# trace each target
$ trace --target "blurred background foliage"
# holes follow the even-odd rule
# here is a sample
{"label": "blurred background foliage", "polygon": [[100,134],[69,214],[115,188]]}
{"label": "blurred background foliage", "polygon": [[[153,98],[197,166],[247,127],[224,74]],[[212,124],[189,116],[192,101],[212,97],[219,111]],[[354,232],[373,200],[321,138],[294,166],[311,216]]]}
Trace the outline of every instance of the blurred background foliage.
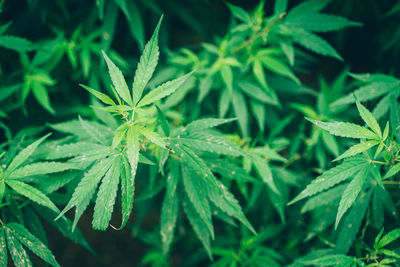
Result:
{"label": "blurred background foliage", "polygon": [[[87,84],[94,88],[103,88],[111,94],[106,65],[100,52],[104,50],[120,68],[129,82],[133,80],[134,70],[146,42],[150,37],[160,16],[165,14],[160,35],[161,61],[150,87],[197,68],[196,75],[177,92],[178,97],[168,99],[160,106],[174,125],[181,125],[200,117],[213,116],[239,117],[239,123],[223,128],[230,139],[260,158],[267,158],[277,186],[285,198],[276,197],[270,187],[246,186],[242,183],[232,184],[232,190],[236,192],[249,220],[260,233],[255,237],[244,229],[215,222],[216,239],[213,245],[214,266],[227,266],[231,261],[240,266],[256,266],[261,258],[272,266],[286,264],[324,245],[330,246],[336,235],[326,230],[332,223],[336,210],[328,205],[326,209],[309,214],[300,213],[299,207],[285,206],[292,195],[309,182],[310,178],[332,166],[330,161],[342,151],[346,141],[338,141],[314,127],[301,118],[359,120],[353,106],[348,113],[343,107],[333,108],[331,104],[362,85],[362,81],[355,80],[347,75],[349,71],[353,73],[379,72],[400,77],[400,5],[397,1],[381,0],[335,0],[330,2],[323,12],[344,17],[363,25],[319,34],[332,45],[340,56],[323,56],[296,45],[294,49],[295,60],[291,62],[289,44],[279,52],[273,49],[280,47],[284,38],[290,38],[274,26],[271,30],[271,50],[262,52],[272,56],[262,62],[276,58],[286,66],[269,70],[267,80],[271,95],[255,95],[238,89],[240,96],[229,101],[248,101],[249,115],[241,119],[242,110],[223,108],[221,88],[229,87],[229,79],[241,79],[239,67],[248,63],[250,56],[242,57],[243,61],[227,56],[221,66],[215,66],[216,60],[222,58],[235,40],[235,28],[246,15],[232,9],[226,2],[218,0],[101,0],[91,1],[69,0],[3,0],[1,4],[0,23],[0,128],[0,141],[4,144],[31,129],[33,134],[49,124],[75,118],[79,115],[96,120],[96,116],[89,106],[95,102],[78,84]],[[154,187],[139,181],[133,217],[128,227],[121,231],[94,232],[90,227],[91,214],[84,214],[79,225],[96,255],[66,240],[52,229],[47,227],[49,244],[62,266],[132,266],[151,264],[155,266],[201,266],[211,264],[193,233],[188,234],[184,224],[178,225],[170,257],[162,256],[159,231],[162,186]],[[276,20],[273,1],[266,0],[260,11],[260,1],[245,1],[233,0],[228,2],[249,11],[257,23],[257,15],[269,22]],[[249,173],[263,175],[254,162],[238,162]],[[263,78],[254,70],[252,83],[263,82]],[[371,245],[378,230],[373,229],[367,242]],[[144,177],[152,176],[150,169],[144,169],[140,175]],[[302,1],[289,1],[289,11]],[[253,98],[259,98],[265,105],[261,107]],[[235,223],[229,218],[221,218],[226,222]],[[212,75],[221,71],[221,77]],[[397,225],[394,219],[389,227]]]}

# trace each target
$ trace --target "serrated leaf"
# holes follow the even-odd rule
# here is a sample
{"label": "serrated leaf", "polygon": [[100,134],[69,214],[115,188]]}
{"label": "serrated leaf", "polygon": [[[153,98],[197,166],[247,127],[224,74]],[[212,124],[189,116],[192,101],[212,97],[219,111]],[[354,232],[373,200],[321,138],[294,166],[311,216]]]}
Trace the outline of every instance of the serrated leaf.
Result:
{"label": "serrated leaf", "polygon": [[333,255],[328,255],[320,257],[317,259],[305,261],[300,261],[301,264],[319,266],[337,266],[350,267],[356,260],[356,258],[342,254],[335,254]]}
{"label": "serrated leaf", "polygon": [[20,242],[27,247],[35,254],[45,261],[53,266],[60,266],[52,253],[40,240],[33,235],[23,226],[19,224],[15,223],[8,223],[7,227]]}
{"label": "serrated leaf", "polygon": [[272,172],[267,162],[262,159],[258,156],[252,155],[252,160],[257,172],[261,177],[264,183],[266,183],[271,190],[278,194],[280,194],[279,190],[278,189],[275,184],[273,177]]}
{"label": "serrated leaf", "polygon": [[230,10],[233,16],[234,17],[244,22],[248,21],[250,18],[248,14],[245,10],[240,7],[227,3],[226,4]]}
{"label": "serrated leaf", "polygon": [[124,167],[122,172],[121,181],[122,203],[122,218],[121,229],[125,226],[129,218],[131,213],[134,200],[135,180],[136,173],[139,160],[140,142],[139,137],[134,128],[130,128],[127,133],[127,146],[128,144],[127,153],[127,158],[123,157],[123,165]]}
{"label": "serrated leaf", "polygon": [[115,89],[118,93],[119,96],[127,103],[132,106],[133,105],[132,100],[132,98],[124,77],[122,73],[119,69],[106,54],[103,50],[102,52],[104,58],[107,64],[109,72],[109,74],[114,85]]}
{"label": "serrated leaf", "polygon": [[303,213],[313,210],[322,206],[331,205],[333,205],[337,203],[335,202],[339,202],[339,198],[342,194],[344,190],[347,185],[340,185],[333,188],[309,198],[305,203],[301,210],[302,214]]}
{"label": "serrated leaf", "polygon": [[243,95],[240,91],[236,90],[233,93],[232,103],[235,114],[238,119],[239,125],[242,133],[246,138],[249,134],[248,125],[248,112],[247,105],[245,99]]}
{"label": "serrated leaf", "polygon": [[206,225],[209,232],[212,238],[214,238],[214,231],[212,223],[210,205],[207,196],[206,197],[207,190],[204,184],[201,179],[191,172],[191,170],[183,165],[182,168],[182,175],[184,187],[188,198],[204,223]]}
{"label": "serrated leaf", "polygon": [[107,95],[100,92],[82,84],[79,84],[81,87],[88,91],[97,98],[105,104],[110,105],[116,107],[116,105],[112,99]]}
{"label": "serrated leaf", "polygon": [[20,37],[3,35],[1,36],[0,37],[0,46],[17,51],[18,52],[28,52],[34,50],[35,48],[34,44],[30,41],[26,39]]}
{"label": "serrated leaf", "polygon": [[161,211],[161,222],[160,233],[161,237],[163,254],[167,254],[171,243],[173,238],[174,231],[178,214],[178,195],[176,192],[178,181],[180,177],[179,174],[179,166],[176,164],[172,164],[170,171],[167,177],[166,191]]}
{"label": "serrated leaf", "polygon": [[369,168],[370,167],[366,166],[357,173],[353,179],[346,188],[341,198],[335,223],[335,229],[336,229],[342,217],[351,206],[352,206],[362,189],[363,184],[366,182],[368,173],[369,172]]}
{"label": "serrated leaf", "polygon": [[244,155],[247,153],[239,147],[234,143],[231,142],[227,139],[221,136],[218,136],[203,132],[193,132],[188,136],[186,136],[172,139],[177,143],[180,143],[194,150],[201,151],[205,151],[217,154],[236,156]]}
{"label": "serrated leaf", "polygon": [[82,142],[78,142],[76,143],[72,143],[60,145],[46,149],[44,156],[44,158],[48,160],[61,159],[75,157],[81,155],[85,155],[90,154],[94,152],[99,153],[104,153],[109,151],[109,147],[94,143]]}
{"label": "serrated leaf", "polygon": [[56,212],[59,212],[58,208],[57,208],[51,200],[43,193],[39,190],[32,186],[22,182],[15,180],[10,180],[6,181],[7,185],[17,192],[17,193],[22,195],[39,204],[47,207]]}
{"label": "serrated leaf", "polygon": [[197,236],[203,245],[210,259],[212,259],[210,235],[210,233],[206,225],[194,208],[191,203],[187,201],[183,201],[183,207],[190,223]]}
{"label": "serrated leaf", "polygon": [[169,81],[159,86],[152,90],[147,94],[137,103],[137,107],[140,107],[148,105],[153,103],[175,92],[186,80],[192,73],[189,73],[185,75],[171,81]]}
{"label": "serrated leaf", "polygon": [[104,132],[100,129],[94,125],[89,122],[85,120],[83,120],[79,115],[79,121],[81,126],[90,137],[99,143],[105,145],[107,144],[107,138]]}
{"label": "serrated leaf", "polygon": [[377,121],[371,112],[367,109],[357,100],[356,101],[356,105],[361,117],[364,121],[377,135],[381,140],[382,138],[382,133],[379,125]]}
{"label": "serrated leaf", "polygon": [[332,161],[337,161],[363,152],[379,144],[381,142],[377,140],[375,141],[368,141],[357,144],[351,147],[338,157]]}
{"label": "serrated leaf", "polygon": [[343,59],[329,43],[320,37],[314,34],[301,29],[293,29],[294,33],[293,37],[293,41],[310,50],[314,52],[322,55],[331,56],[338,59],[342,61]]}
{"label": "serrated leaf", "polygon": [[25,177],[30,176],[48,174],[60,172],[67,170],[79,169],[77,165],[76,164],[59,162],[37,162],[27,165],[26,165],[10,173],[7,177],[9,179],[16,179]]}
{"label": "serrated leaf", "polygon": [[121,169],[121,156],[117,156],[112,163],[112,165],[105,175],[100,186],[97,196],[92,223],[93,229],[102,230],[106,230],[109,224],[114,207],[115,200],[117,195],[118,186],[120,181]]}
{"label": "serrated leaf", "polygon": [[392,166],[383,178],[384,179],[390,178],[391,177],[397,174],[400,170],[400,163],[396,163],[396,164]]}
{"label": "serrated leaf", "polygon": [[239,89],[241,89],[244,93],[258,101],[272,105],[278,105],[278,103],[276,99],[272,96],[268,94],[261,88],[250,82],[246,81],[239,81],[238,83]]}
{"label": "serrated leaf", "polygon": [[201,119],[194,121],[190,123],[185,127],[187,131],[196,131],[203,130],[211,128],[227,123],[234,121],[236,118],[227,119],[213,118],[208,118],[204,119]]}
{"label": "serrated leaf", "polygon": [[396,229],[391,231],[381,238],[376,247],[379,249],[386,246],[387,245],[400,238],[400,228]]}
{"label": "serrated leaf", "polygon": [[11,257],[16,267],[30,267],[33,265],[32,264],[29,257],[27,253],[24,249],[21,244],[15,236],[14,236],[12,231],[5,227],[5,231],[7,240],[8,251],[9,250]]}
{"label": "serrated leaf", "polygon": [[49,133],[36,141],[24,149],[19,152],[8,166],[5,171],[5,176],[12,172],[28,159],[30,155],[34,152],[41,142],[47,138],[47,137],[51,134]]}
{"label": "serrated leaf", "polygon": [[261,183],[257,179],[248,174],[244,169],[234,164],[230,161],[225,159],[211,159],[206,161],[207,163],[210,167],[212,171],[220,174],[220,175],[229,179],[236,180],[240,182],[242,182]]}
{"label": "serrated leaf", "polygon": [[69,210],[74,207],[76,207],[75,215],[72,230],[74,230],[77,223],[80,217],[86,209],[90,202],[99,182],[111,166],[113,159],[114,158],[110,157],[105,159],[97,161],[86,173],[75,189],[70,200],[66,206],[63,210],[55,219],[56,220],[65,214]]}
{"label": "serrated leaf", "polygon": [[362,168],[366,166],[367,162],[365,158],[359,157],[355,157],[345,160],[343,163],[328,170],[314,180],[297,196],[290,202],[287,204],[290,205],[303,199],[307,197],[312,196],[316,194],[332,187],[339,183],[343,182],[351,176]]}
{"label": "serrated leaf", "polygon": [[134,80],[132,87],[132,96],[134,105],[136,105],[139,101],[142,96],[144,88],[145,88],[148,82],[152,76],[156,67],[158,63],[159,54],[158,39],[158,34],[163,17],[162,15],[151,38],[145,46],[143,53],[141,56],[135,73]]}
{"label": "serrated leaf", "polygon": [[352,138],[357,138],[362,139],[360,138],[373,139],[379,139],[379,137],[371,131],[366,128],[356,124],[351,123],[339,122],[323,122],[315,120],[309,118],[305,118],[308,120],[313,123],[317,126],[327,131],[331,134],[338,136]]}
{"label": "serrated leaf", "polygon": [[312,13],[314,14],[305,14],[295,17],[288,18],[285,22],[289,23],[294,26],[303,29],[307,31],[322,32],[326,32],[340,30],[346,27],[353,26],[361,26],[361,24],[357,22],[351,21],[345,18],[338,16],[323,14]]}
{"label": "serrated leaf", "polygon": [[135,129],[153,143],[165,149],[166,149],[167,143],[162,136],[155,132],[143,127],[136,126],[134,129]]}
{"label": "serrated leaf", "polygon": [[32,91],[34,96],[40,105],[50,113],[54,115],[56,113],[55,112],[50,103],[50,102],[47,90],[46,89],[41,83],[37,82],[33,82],[31,83],[32,87]]}
{"label": "serrated leaf", "polygon": [[287,77],[291,79],[298,84],[300,84],[300,81],[290,69],[289,67],[288,67],[280,61],[274,58],[267,56],[263,56],[259,58],[265,67],[273,72],[274,72],[280,75]]}
{"label": "serrated leaf", "polygon": [[7,251],[6,240],[5,231],[3,227],[1,228],[0,229],[0,265],[3,266],[7,266]]}

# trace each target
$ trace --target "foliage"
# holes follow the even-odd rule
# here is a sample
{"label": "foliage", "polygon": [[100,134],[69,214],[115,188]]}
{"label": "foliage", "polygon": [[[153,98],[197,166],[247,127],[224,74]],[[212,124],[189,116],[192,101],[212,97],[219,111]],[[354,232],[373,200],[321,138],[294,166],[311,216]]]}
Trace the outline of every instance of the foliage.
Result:
{"label": "foliage", "polygon": [[[399,238],[400,108],[400,83],[395,62],[388,61],[382,68],[368,66],[374,75],[351,67],[352,59],[340,50],[340,39],[349,38],[343,30],[362,31],[363,24],[335,14],[345,14],[354,1],[347,1],[342,10],[328,0],[258,2],[255,6],[205,1],[156,1],[102,0],[91,3],[57,1],[47,6],[37,1],[27,1],[27,11],[15,11],[12,2],[0,2],[0,53],[0,130],[0,260],[2,267],[12,262],[17,266],[31,266],[42,260],[52,266],[65,265],[58,257],[60,251],[50,252],[55,237],[48,233],[48,225],[90,252],[95,253],[80,230],[91,216],[91,230],[111,231],[128,230],[132,241],[148,244],[140,258],[131,260],[133,264],[162,266],[400,266]],[[397,29],[389,27],[381,35],[384,42],[395,31],[394,36],[377,55],[398,55]],[[382,20],[389,20],[398,15],[399,4],[391,4],[388,10],[382,11]],[[193,35],[201,38],[193,44],[172,40],[174,35]],[[191,33],[182,33],[174,20],[186,24]],[[218,19],[213,22],[210,6],[217,8]],[[223,23],[221,13],[230,18],[229,24]],[[204,19],[199,18],[197,7],[204,12]],[[328,72],[322,68],[325,63],[333,67]],[[28,25],[33,18],[38,19],[38,25]]]}

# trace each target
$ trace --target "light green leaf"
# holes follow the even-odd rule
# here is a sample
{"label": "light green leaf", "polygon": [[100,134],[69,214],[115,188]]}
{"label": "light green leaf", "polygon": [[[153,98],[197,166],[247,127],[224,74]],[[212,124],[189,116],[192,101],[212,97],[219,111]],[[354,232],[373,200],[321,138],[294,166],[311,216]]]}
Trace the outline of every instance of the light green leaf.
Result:
{"label": "light green leaf", "polygon": [[76,164],[59,162],[37,162],[29,165],[26,165],[14,171],[7,176],[8,179],[16,179],[29,176],[48,174],[54,173],[61,172],[66,170],[79,169],[77,165]]}
{"label": "light green leaf", "polygon": [[45,261],[53,266],[60,266],[52,253],[40,240],[33,235],[23,226],[19,224],[15,223],[10,223],[6,225],[8,226],[7,227],[12,233],[21,243],[27,247],[35,254]]}
{"label": "light green leaf", "polygon": [[84,176],[75,189],[70,200],[66,206],[63,210],[55,219],[56,220],[65,214],[69,210],[74,207],[76,207],[76,210],[72,230],[74,230],[77,223],[80,217],[86,209],[90,202],[99,182],[111,166],[113,161],[113,157],[109,157],[98,161],[86,172]]}
{"label": "light green leaf", "polygon": [[253,163],[258,173],[261,177],[264,182],[265,183],[266,183],[271,190],[278,194],[280,194],[280,193],[274,182],[272,172],[268,164],[268,163],[258,156],[252,155],[253,161]]}
{"label": "light green leaf", "polygon": [[33,266],[28,255],[17,238],[10,229],[6,228],[5,227],[5,231],[7,240],[8,251],[9,250],[11,257],[16,267],[29,267]]}
{"label": "light green leaf", "polygon": [[165,149],[166,149],[167,143],[162,136],[155,132],[148,129],[144,127],[137,126],[133,128],[153,143]]}
{"label": "light green leaf", "polygon": [[261,56],[260,59],[264,66],[270,70],[280,75],[287,77],[291,79],[298,84],[300,84],[300,81],[291,70],[290,68],[289,68],[284,64],[278,60],[274,58],[267,56]]}
{"label": "light green leaf", "polygon": [[248,14],[245,10],[240,7],[227,3],[226,4],[230,10],[233,16],[234,17],[244,22],[248,21],[250,18]]}
{"label": "light green leaf", "polygon": [[375,140],[373,141],[368,141],[357,144],[351,147],[338,157],[332,161],[337,161],[342,159],[345,158],[361,153],[379,144],[381,142],[377,140],[375,142]]}
{"label": "light green leaf", "polygon": [[304,261],[300,261],[301,264],[317,266],[337,266],[350,267],[356,260],[356,258],[342,254],[335,254],[333,255],[329,255],[323,256],[313,260]]}
{"label": "light green leaf", "polygon": [[368,162],[364,158],[360,157],[353,157],[355,158],[350,158],[344,161],[343,163],[328,170],[314,180],[295,198],[287,205],[290,205],[303,199],[307,197],[312,196],[316,194],[332,187],[344,181],[362,168],[365,167]]}
{"label": "light green leaf", "polygon": [[142,96],[144,88],[145,88],[148,82],[152,76],[156,67],[158,63],[159,54],[158,39],[158,34],[163,17],[162,15],[151,38],[145,46],[143,53],[140,58],[134,78],[132,89],[133,102],[135,106],[139,101]]}
{"label": "light green leaf", "polygon": [[112,99],[107,95],[100,92],[82,84],[79,84],[80,86],[88,91],[97,98],[105,104],[110,105],[116,107],[116,105]]}
{"label": "light green leaf", "polygon": [[43,108],[44,108],[49,112],[54,115],[56,113],[55,112],[50,103],[50,102],[47,90],[46,89],[41,83],[37,82],[32,82],[32,91],[36,99]]}
{"label": "light green leaf", "polygon": [[39,204],[47,207],[56,212],[59,212],[58,208],[57,208],[51,200],[43,193],[39,190],[32,186],[22,182],[15,180],[10,180],[6,181],[7,185],[20,194]]}
{"label": "light green leaf", "polygon": [[353,204],[360,192],[361,192],[363,184],[366,182],[368,173],[369,173],[369,169],[368,164],[367,166],[360,170],[346,188],[342,196],[340,201],[337,215],[335,225],[335,229],[336,229],[342,217],[346,212]]}
{"label": "light green leaf", "polygon": [[148,105],[153,103],[175,92],[186,80],[192,73],[189,73],[185,75],[171,81],[169,81],[163,84],[152,90],[141,99],[137,105],[137,107],[140,107]]}
{"label": "light green leaf", "polygon": [[232,101],[233,107],[235,114],[238,119],[239,125],[242,133],[245,138],[249,135],[248,124],[248,114],[247,105],[243,94],[236,90],[233,92],[233,97]]}
{"label": "light green leaf", "polygon": [[285,21],[291,25],[303,29],[307,31],[322,32],[326,32],[340,30],[346,27],[353,26],[361,26],[361,24],[357,22],[351,21],[345,18],[338,16],[323,14],[312,13],[314,14],[305,14],[295,17],[291,17],[290,19]]}
{"label": "light green leaf", "polygon": [[28,40],[20,37],[3,35],[1,36],[0,37],[0,46],[17,51],[18,52],[28,52],[34,50],[35,48],[34,44]]}
{"label": "light green leaf", "polygon": [[236,118],[227,119],[213,118],[208,118],[204,119],[201,119],[194,121],[190,123],[185,127],[187,131],[193,131],[204,130],[210,128],[211,128],[236,120]]}
{"label": "light green leaf", "polygon": [[110,221],[117,193],[121,172],[121,156],[117,156],[114,160],[111,167],[107,172],[102,180],[102,182],[98,192],[95,206],[94,211],[93,219],[92,223],[93,229],[102,230],[106,230]]}
{"label": "light green leaf", "polygon": [[161,223],[160,232],[162,243],[162,249],[164,255],[168,253],[169,247],[172,241],[177,218],[178,214],[178,195],[176,192],[178,181],[180,177],[179,174],[179,165],[175,164],[172,164],[170,172],[167,177],[167,182],[166,191],[161,211]]}
{"label": "light green leaf", "polygon": [[384,179],[390,178],[391,177],[398,173],[400,170],[400,163],[398,163],[396,164],[389,169],[389,170],[383,178]]}
{"label": "light green leaf", "polygon": [[379,125],[377,121],[371,112],[367,109],[357,100],[356,101],[356,105],[361,117],[364,121],[377,135],[381,140],[382,138],[382,133]]}
{"label": "light green leaf", "polygon": [[50,133],[46,135],[33,143],[24,149],[20,151],[8,166],[6,170],[5,171],[5,176],[12,172],[28,159],[30,155],[34,152],[41,142],[47,138],[50,134]]}
{"label": "light green leaf", "polygon": [[325,122],[317,121],[309,118],[305,118],[308,120],[313,123],[317,126],[327,131],[331,134],[338,136],[352,138],[358,138],[375,139],[379,139],[379,137],[371,131],[366,128],[356,124],[351,123],[339,122]]}
{"label": "light green leaf", "polygon": [[133,105],[131,95],[129,89],[127,85],[124,77],[122,73],[118,68],[106,54],[103,50],[102,52],[108,67],[110,77],[119,96],[127,103],[132,106]]}
{"label": "light green leaf", "polygon": [[380,239],[380,240],[377,245],[377,249],[379,249],[386,246],[387,245],[400,238],[400,228],[396,229],[391,231]]}

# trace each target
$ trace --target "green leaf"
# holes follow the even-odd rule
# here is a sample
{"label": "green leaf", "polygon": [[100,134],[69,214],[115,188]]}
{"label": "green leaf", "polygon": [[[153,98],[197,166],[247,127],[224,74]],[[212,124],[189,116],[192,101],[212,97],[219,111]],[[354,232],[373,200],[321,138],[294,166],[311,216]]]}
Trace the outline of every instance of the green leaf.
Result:
{"label": "green leaf", "polygon": [[319,14],[315,13],[313,14],[306,14],[295,17],[292,17],[286,20],[285,22],[290,24],[296,27],[303,29],[307,31],[322,32],[326,32],[340,30],[346,27],[353,26],[360,26],[363,25],[357,22],[351,21],[345,18],[338,16],[323,14]]}
{"label": "green leaf", "polygon": [[11,257],[16,267],[29,267],[33,266],[28,255],[17,238],[10,229],[4,227],[5,231],[7,240],[8,251],[9,250]]}
{"label": "green leaf", "polygon": [[157,133],[148,129],[144,127],[137,126],[133,128],[138,131],[138,132],[144,136],[153,143],[165,149],[166,149],[167,144],[163,137]]}
{"label": "green leaf", "polygon": [[47,90],[46,89],[41,83],[37,82],[32,82],[32,91],[34,95],[34,96],[41,106],[47,110],[49,112],[54,115],[56,113],[55,112],[50,103],[50,102]]}
{"label": "green leaf", "polygon": [[244,22],[249,21],[250,19],[249,15],[245,10],[240,7],[233,5],[229,3],[226,3],[226,4],[230,10],[233,16],[234,17]]}
{"label": "green leaf", "polygon": [[346,188],[342,196],[340,201],[337,215],[335,225],[335,229],[336,229],[342,217],[351,206],[352,206],[362,189],[363,184],[366,182],[368,173],[369,173],[369,169],[368,164],[367,166],[360,170]]}
{"label": "green leaf", "polygon": [[102,182],[98,192],[95,206],[92,224],[94,229],[101,230],[106,230],[110,221],[116,197],[121,174],[121,156],[117,156],[114,160],[111,167],[107,172],[102,180]]}
{"label": "green leaf", "polygon": [[15,180],[10,180],[6,181],[7,185],[20,194],[39,204],[47,207],[56,212],[59,212],[58,208],[57,208],[51,200],[43,193],[39,190],[32,186],[22,182]]}
{"label": "green leaf", "polygon": [[81,87],[88,91],[97,98],[105,104],[110,105],[116,107],[116,105],[112,99],[107,95],[100,92],[82,84],[79,84]]}
{"label": "green leaf", "polygon": [[373,141],[368,141],[357,144],[351,147],[338,157],[332,161],[337,161],[342,159],[345,158],[361,153],[379,144],[381,142],[377,140],[375,142],[375,140]]}
{"label": "green leaf", "polygon": [[287,77],[291,79],[298,84],[300,84],[300,81],[290,69],[284,64],[278,60],[274,58],[267,56],[261,56],[260,59],[264,66],[273,72],[274,72],[280,75]]}
{"label": "green leaf", "polygon": [[108,67],[110,77],[119,96],[127,103],[132,106],[133,106],[131,95],[129,89],[127,85],[124,77],[122,73],[118,68],[106,54],[103,50],[102,52]]}
{"label": "green leaf", "polygon": [[277,0],[275,1],[274,10],[274,14],[279,14],[285,12],[287,8],[287,2],[289,1],[285,0]]}
{"label": "green leaf", "polygon": [[357,108],[359,112],[361,117],[364,121],[377,135],[381,140],[382,138],[382,133],[379,125],[377,121],[371,112],[367,109],[357,100],[356,99]]}
{"label": "green leaf", "polygon": [[79,169],[77,165],[75,164],[59,162],[38,162],[27,165],[26,165],[10,173],[7,178],[10,179],[16,179],[30,176],[48,174],[60,172],[67,170]]}
{"label": "green leaf", "polygon": [[293,41],[308,49],[309,49],[314,52],[322,55],[331,56],[338,59],[342,61],[343,59],[330,44],[320,37],[312,33],[305,31],[306,30],[295,28],[297,29],[292,29],[294,33],[293,37]]}
{"label": "green leaf", "polygon": [[105,145],[107,145],[107,139],[108,139],[104,132],[93,124],[88,121],[84,120],[79,116],[79,121],[81,126],[88,135],[93,139],[99,143]]}
{"label": "green leaf", "polygon": [[80,217],[86,209],[90,202],[99,182],[111,166],[113,161],[113,157],[109,157],[98,161],[86,172],[84,176],[75,189],[70,200],[66,206],[63,210],[55,219],[56,220],[65,214],[69,210],[74,207],[76,207],[76,210],[72,230],[74,230],[77,223]]}
{"label": "green leaf", "polygon": [[239,87],[244,93],[258,101],[272,105],[278,105],[278,103],[276,99],[272,96],[268,94],[261,88],[250,82],[246,81],[239,81],[238,84]]}
{"label": "green leaf", "polygon": [[203,132],[193,132],[188,136],[178,137],[173,139],[175,142],[180,143],[194,150],[201,151],[205,151],[217,154],[236,156],[244,155],[247,153],[239,147],[234,143],[231,142],[227,139],[221,136],[218,136],[211,134]]}
{"label": "green leaf", "polygon": [[139,137],[134,128],[130,128],[127,133],[127,146],[128,144],[127,153],[127,160],[124,156],[123,160],[123,164],[124,168],[122,172],[121,181],[122,203],[122,223],[120,228],[123,228],[126,224],[129,218],[131,213],[134,200],[135,178],[138,164],[139,160],[140,142]]}
{"label": "green leaf", "polygon": [[183,201],[183,207],[184,209],[190,224],[203,245],[210,259],[212,259],[211,246],[210,242],[211,243],[210,239],[211,239],[210,233],[207,226],[204,221],[200,218],[200,216],[196,211],[191,203],[187,201]]}
{"label": "green leaf", "polygon": [[396,164],[389,169],[389,170],[383,178],[384,179],[390,178],[391,177],[398,173],[400,170],[400,163],[398,163]]}
{"label": "green leaf", "polygon": [[247,105],[243,94],[236,90],[233,93],[233,97],[232,101],[233,107],[235,114],[238,119],[239,125],[242,133],[246,138],[249,134],[248,125],[248,114]]}
{"label": "green leaf", "polygon": [[202,219],[206,225],[210,233],[212,238],[214,237],[214,232],[211,217],[211,211],[210,207],[209,202],[206,196],[206,188],[203,181],[197,177],[195,173],[194,173],[188,168],[183,165],[182,168],[182,174],[184,187],[187,195],[193,206]]}
{"label": "green leaf", "polygon": [[162,15],[151,38],[145,46],[143,53],[140,58],[137,69],[135,73],[134,80],[132,88],[132,92],[133,102],[135,106],[139,101],[142,96],[144,88],[145,88],[148,82],[152,76],[156,67],[158,63],[159,54],[158,39],[158,34],[163,17]]}
{"label": "green leaf", "polygon": [[53,266],[60,266],[52,253],[40,240],[33,235],[23,226],[19,224],[15,223],[8,223],[7,227],[20,242],[27,247],[35,254],[45,261]]}
{"label": "green leaf", "polygon": [[213,118],[207,118],[205,119],[201,119],[194,121],[190,123],[185,127],[187,131],[197,131],[215,127],[220,125],[234,121],[236,118],[227,119]]}
{"label": "green leaf", "polygon": [[265,183],[266,183],[271,190],[278,194],[280,194],[280,193],[274,182],[272,172],[268,164],[268,163],[258,156],[252,155],[253,161],[253,163],[258,173],[261,177],[264,182]]}
{"label": "green leaf", "polygon": [[317,126],[327,131],[331,134],[338,136],[352,138],[357,138],[362,139],[360,138],[373,139],[379,139],[378,136],[371,131],[366,128],[356,124],[351,123],[339,122],[323,122],[315,120],[309,118],[305,118],[308,120],[313,123]]}
{"label": "green leaf", "polygon": [[400,228],[396,229],[391,231],[380,239],[380,240],[377,245],[377,249],[379,249],[386,246],[387,245],[400,238]]}
{"label": "green leaf", "polygon": [[341,254],[335,254],[333,255],[329,255],[323,256],[313,260],[304,261],[300,261],[301,263],[306,265],[323,266],[341,266],[345,267],[346,266],[350,267],[356,260],[356,258],[349,256]]}
{"label": "green leaf", "polygon": [[163,84],[152,90],[147,94],[137,103],[137,107],[140,107],[148,105],[153,103],[175,92],[186,80],[192,73],[189,73],[185,75],[171,81],[169,81]]}
{"label": "green leaf", "polygon": [[162,249],[164,255],[168,253],[169,248],[172,241],[177,218],[178,214],[178,195],[176,192],[176,190],[179,178],[179,166],[176,164],[172,164],[170,172],[167,177],[167,182],[166,191],[161,211],[161,223],[160,232],[162,243]]}
{"label": "green leaf", "polygon": [[50,133],[39,139],[24,149],[20,151],[8,166],[6,170],[5,171],[5,176],[12,172],[28,159],[36,149],[42,141],[46,139],[50,134]]}
{"label": "green leaf", "polygon": [[5,230],[2,226],[2,228],[0,228],[0,265],[3,266],[7,266],[7,250],[6,241]]}
{"label": "green leaf", "polygon": [[28,52],[34,50],[35,48],[34,44],[28,40],[20,37],[3,35],[1,36],[0,37],[0,46],[17,51],[18,52]]}
{"label": "green leaf", "polygon": [[368,162],[364,158],[360,157],[353,157],[355,158],[350,158],[344,161],[343,163],[328,170],[314,180],[295,198],[287,204],[290,205],[303,199],[307,197],[312,196],[316,194],[332,187],[344,181],[362,168],[365,167]]}

